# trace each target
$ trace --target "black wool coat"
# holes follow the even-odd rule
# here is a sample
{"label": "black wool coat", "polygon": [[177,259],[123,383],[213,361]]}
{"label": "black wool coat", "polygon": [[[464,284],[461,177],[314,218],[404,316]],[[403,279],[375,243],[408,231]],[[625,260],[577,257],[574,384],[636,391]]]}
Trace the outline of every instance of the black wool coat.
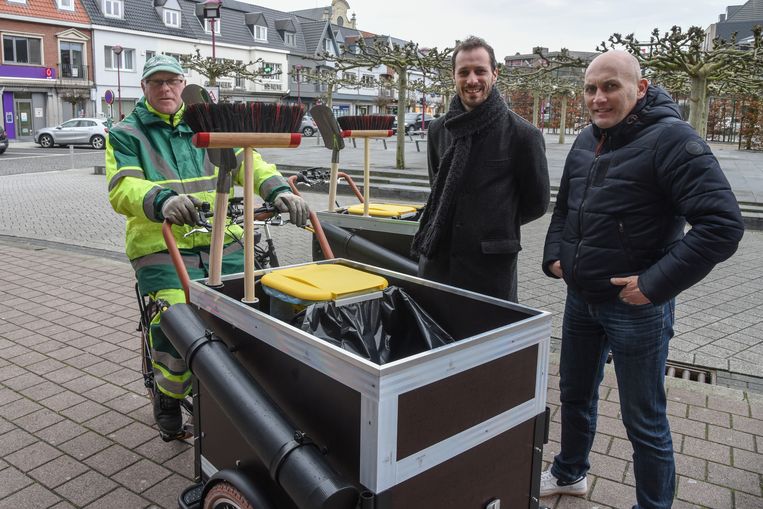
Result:
{"label": "black wool coat", "polygon": [[[517,301],[517,256],[521,249],[520,225],[541,217],[547,210],[549,202],[549,178],[543,137],[538,129],[506,108],[505,115],[490,129],[473,135],[472,148],[454,205],[450,226],[433,257],[420,256],[419,275],[428,279],[507,300]],[[431,122],[428,133],[428,163],[430,183],[436,178],[441,157],[453,141],[444,124],[445,118],[441,117]]]}
{"label": "black wool coat", "polygon": [[[737,201],[715,157],[706,143],[679,115],[678,107],[666,93],[657,87],[650,86],[645,97],[621,123],[605,131],[590,125],[578,136],[567,158],[554,211],[546,239],[542,269],[550,276],[549,262],[560,260],[565,282],[580,293],[587,302],[595,303],[616,299],[622,287],[610,284],[610,278],[638,275],[640,291],[655,304],[666,302],[705,277],[715,265],[733,255],[743,234],[743,223]],[[685,235],[684,228],[686,221],[692,226]]]}

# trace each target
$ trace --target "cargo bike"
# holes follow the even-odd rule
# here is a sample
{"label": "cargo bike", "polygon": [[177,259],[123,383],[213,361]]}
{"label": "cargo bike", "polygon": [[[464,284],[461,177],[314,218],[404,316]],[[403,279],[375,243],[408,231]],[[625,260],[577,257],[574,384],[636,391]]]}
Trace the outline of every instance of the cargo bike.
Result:
{"label": "cargo bike", "polygon": [[[182,492],[178,501],[180,508],[302,509],[471,508],[537,508],[543,445],[547,429],[546,386],[551,319],[549,313],[418,278],[383,262],[370,264],[348,258],[335,258],[315,212],[310,213],[311,227],[319,241],[322,260],[284,267],[255,268],[255,260],[251,179],[244,179],[245,273],[220,276],[223,221],[214,220],[208,278],[189,281],[169,223],[164,224],[165,239],[186,294],[187,303],[165,306],[161,326],[194,375],[192,400],[195,483]],[[244,146],[245,171],[251,174],[252,146],[270,146],[207,132],[203,148],[213,148],[214,138],[227,138],[215,147]],[[223,216],[227,195],[219,191],[214,215]]]}
{"label": "cargo bike", "polygon": [[[194,374],[193,409],[195,483],[180,494],[180,508],[463,508],[538,507],[538,484],[547,425],[546,388],[550,322],[549,313],[351,260],[338,258],[280,268],[254,270],[256,302],[243,302],[246,274],[223,276],[221,285],[210,286],[207,279],[186,281],[189,304],[173,305],[166,311],[161,325]],[[370,339],[371,356],[347,339],[359,327]],[[428,341],[433,328],[450,341]],[[386,299],[391,288],[406,295],[402,300]],[[407,302],[422,313],[410,317]],[[355,323],[353,316],[377,315]],[[411,338],[410,330],[418,328],[418,337]]]}

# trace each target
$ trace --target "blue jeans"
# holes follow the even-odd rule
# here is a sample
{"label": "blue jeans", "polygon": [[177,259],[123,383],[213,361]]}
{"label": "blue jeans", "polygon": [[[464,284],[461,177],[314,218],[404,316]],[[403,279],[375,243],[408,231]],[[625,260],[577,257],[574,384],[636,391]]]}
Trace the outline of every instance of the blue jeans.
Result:
{"label": "blue jeans", "polygon": [[609,350],[612,351],[619,392],[622,419],[634,451],[633,457],[637,500],[639,509],[671,508],[675,489],[675,470],[672,441],[666,411],[664,380],[669,341],[673,335],[675,300],[659,305],[631,306],[618,300],[594,305],[587,304],[576,291],[568,289],[563,324],[560,366],[561,416],[561,452],[555,457],[552,472],[556,478],[565,481],[574,481],[585,475],[590,467],[588,459],[596,431],[598,392]]}

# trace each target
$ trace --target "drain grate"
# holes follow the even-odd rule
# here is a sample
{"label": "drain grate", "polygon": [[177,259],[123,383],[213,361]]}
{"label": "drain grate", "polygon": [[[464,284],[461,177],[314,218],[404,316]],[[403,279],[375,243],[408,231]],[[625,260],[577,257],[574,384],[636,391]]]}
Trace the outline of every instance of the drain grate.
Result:
{"label": "drain grate", "polygon": [[[668,361],[666,365],[666,377],[676,378],[714,385],[716,384],[716,371],[704,369],[694,366],[673,361]],[[612,353],[610,351],[606,363],[612,363]]]}
{"label": "drain grate", "polygon": [[685,365],[680,363],[668,361],[666,369],[666,376],[670,377],[677,378],[715,385],[716,381],[716,376],[715,371],[699,368],[695,366]]}

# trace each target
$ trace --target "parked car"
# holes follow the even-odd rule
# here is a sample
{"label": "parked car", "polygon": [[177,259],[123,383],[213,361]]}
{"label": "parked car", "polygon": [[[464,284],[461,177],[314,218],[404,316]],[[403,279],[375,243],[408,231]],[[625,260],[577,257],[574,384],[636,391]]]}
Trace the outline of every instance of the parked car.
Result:
{"label": "parked car", "polygon": [[[421,113],[413,112],[405,113],[404,123],[405,121],[405,132],[409,133],[412,131],[422,130],[422,124],[421,126],[422,118]],[[429,122],[435,118],[430,115],[425,113],[425,119],[424,130],[428,127]],[[395,117],[392,128],[395,133],[397,129],[397,117]]]}
{"label": "parked car", "polygon": [[63,147],[70,145],[89,145],[96,149],[103,149],[105,145],[105,137],[108,131],[106,124],[106,119],[96,118],[74,118],[54,127],[45,127],[36,132],[35,137],[35,142],[44,148],[51,148],[55,145],[59,145]]}
{"label": "parked car", "polygon": [[0,155],[4,153],[7,149],[9,145],[9,142],[8,137],[3,127],[1,125],[0,128]]}
{"label": "parked car", "polygon": [[300,127],[300,131],[304,137],[312,137],[317,130],[317,125],[309,114],[305,114],[302,120],[302,123]]}

